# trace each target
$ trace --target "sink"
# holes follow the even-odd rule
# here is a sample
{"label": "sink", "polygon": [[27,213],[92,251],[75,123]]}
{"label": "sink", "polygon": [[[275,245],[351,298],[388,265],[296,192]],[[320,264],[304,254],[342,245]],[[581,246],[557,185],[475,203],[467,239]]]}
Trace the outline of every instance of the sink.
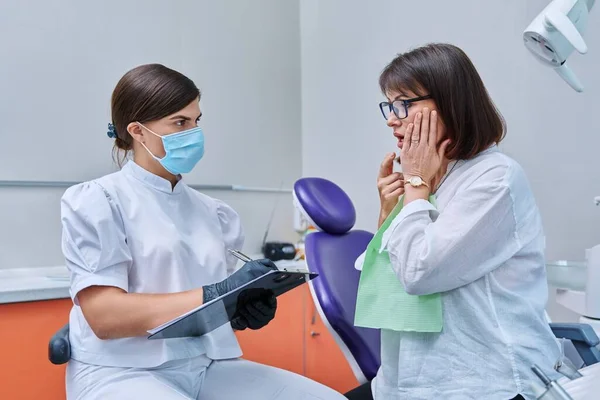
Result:
{"label": "sink", "polygon": [[587,278],[587,267],[585,261],[575,261],[559,260],[546,263],[548,285],[562,289],[568,289],[578,291],[585,291]]}

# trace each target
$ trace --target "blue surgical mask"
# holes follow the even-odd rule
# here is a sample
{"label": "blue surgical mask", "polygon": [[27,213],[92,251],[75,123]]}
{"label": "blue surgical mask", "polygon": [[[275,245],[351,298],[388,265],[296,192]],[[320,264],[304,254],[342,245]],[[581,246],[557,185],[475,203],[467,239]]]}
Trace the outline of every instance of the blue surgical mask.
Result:
{"label": "blue surgical mask", "polygon": [[161,138],[166,153],[163,158],[158,158],[142,143],[144,147],[150,154],[155,159],[170,173],[177,175],[190,172],[204,155],[204,135],[202,129],[198,127],[175,133],[162,136],[157,134],[140,123],[138,124],[151,133]]}

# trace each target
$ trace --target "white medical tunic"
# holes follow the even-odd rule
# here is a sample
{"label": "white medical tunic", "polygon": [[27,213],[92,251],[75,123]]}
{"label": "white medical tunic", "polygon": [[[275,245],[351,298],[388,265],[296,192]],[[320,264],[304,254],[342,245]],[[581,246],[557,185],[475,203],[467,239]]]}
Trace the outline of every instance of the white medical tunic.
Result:
{"label": "white medical tunic", "polygon": [[96,285],[117,287],[131,293],[171,293],[185,291],[223,280],[234,270],[237,260],[228,254],[227,248],[240,249],[244,239],[239,217],[235,211],[222,202],[202,194],[179,181],[173,189],[170,182],[149,172],[130,161],[119,172],[69,188],[62,198],[61,208],[63,233],[62,248],[71,276],[70,294],[75,304],[70,315],[70,337],[73,359],[89,364],[105,366],[146,368],[160,365],[168,361],[194,357],[204,354],[213,359],[235,358],[242,354],[236,338],[229,324],[201,337],[160,340],[149,340],[145,337],[102,340],[97,338],[86,321],[77,302],[77,294],[85,288]]}
{"label": "white medical tunic", "polygon": [[[492,146],[472,160],[451,163],[445,180],[436,194],[437,210],[426,200],[414,201],[405,206],[384,234],[381,249],[388,251],[393,269],[407,292],[414,295],[441,293],[443,309],[443,328],[441,333],[382,331],[382,365],[372,385],[375,399],[445,399],[509,399],[519,394],[534,399],[530,385],[536,378],[530,369],[535,363],[551,377],[557,376],[552,367],[560,356],[559,348],[545,317],[547,286],[544,255],[545,243],[541,219],[530,187],[523,171],[518,164]],[[357,260],[357,268],[362,268],[363,256]]]}

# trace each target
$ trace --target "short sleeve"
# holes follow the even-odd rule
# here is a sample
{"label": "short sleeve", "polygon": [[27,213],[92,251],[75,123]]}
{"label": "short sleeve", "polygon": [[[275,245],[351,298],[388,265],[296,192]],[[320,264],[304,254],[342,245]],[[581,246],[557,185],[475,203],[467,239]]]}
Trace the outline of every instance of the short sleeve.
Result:
{"label": "short sleeve", "polygon": [[123,223],[118,209],[114,201],[105,189],[96,182],[87,182],[70,188],[66,191],[61,200],[62,248],[66,263],[71,275],[71,297],[78,306],[77,295],[81,290],[91,286],[112,286],[128,291],[128,272],[132,262],[132,257],[126,241]]}
{"label": "short sleeve", "polygon": [[231,255],[226,249],[241,250],[244,244],[245,238],[240,218],[237,212],[227,204],[219,200],[215,200],[217,204],[217,213],[223,237],[226,253],[225,253],[228,275],[234,272],[238,263],[238,259]]}

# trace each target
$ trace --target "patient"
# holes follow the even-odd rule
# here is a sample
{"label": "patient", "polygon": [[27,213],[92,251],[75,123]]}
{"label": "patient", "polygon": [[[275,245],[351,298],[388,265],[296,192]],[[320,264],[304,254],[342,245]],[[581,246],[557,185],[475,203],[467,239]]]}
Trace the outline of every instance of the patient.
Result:
{"label": "patient", "polygon": [[[399,55],[386,66],[378,81],[387,100],[379,105],[397,143],[403,176],[392,171],[395,153],[387,154],[381,165],[377,182],[381,203],[379,227],[387,220],[389,225],[382,237],[381,250],[389,255],[389,266],[407,293],[416,296],[440,294],[442,309],[442,332],[426,332],[382,329],[382,364],[373,382],[348,394],[347,398],[417,399],[534,399],[530,384],[535,378],[530,368],[535,364],[554,378],[553,365],[561,354],[545,318],[547,287],[544,255],[545,243],[541,218],[525,173],[518,163],[499,151],[497,145],[505,135],[504,121],[492,102],[473,64],[461,49],[447,44],[431,44]],[[395,216],[398,209],[401,195],[404,208]],[[387,296],[383,289],[376,296]],[[404,314],[393,318],[410,318]]]}

